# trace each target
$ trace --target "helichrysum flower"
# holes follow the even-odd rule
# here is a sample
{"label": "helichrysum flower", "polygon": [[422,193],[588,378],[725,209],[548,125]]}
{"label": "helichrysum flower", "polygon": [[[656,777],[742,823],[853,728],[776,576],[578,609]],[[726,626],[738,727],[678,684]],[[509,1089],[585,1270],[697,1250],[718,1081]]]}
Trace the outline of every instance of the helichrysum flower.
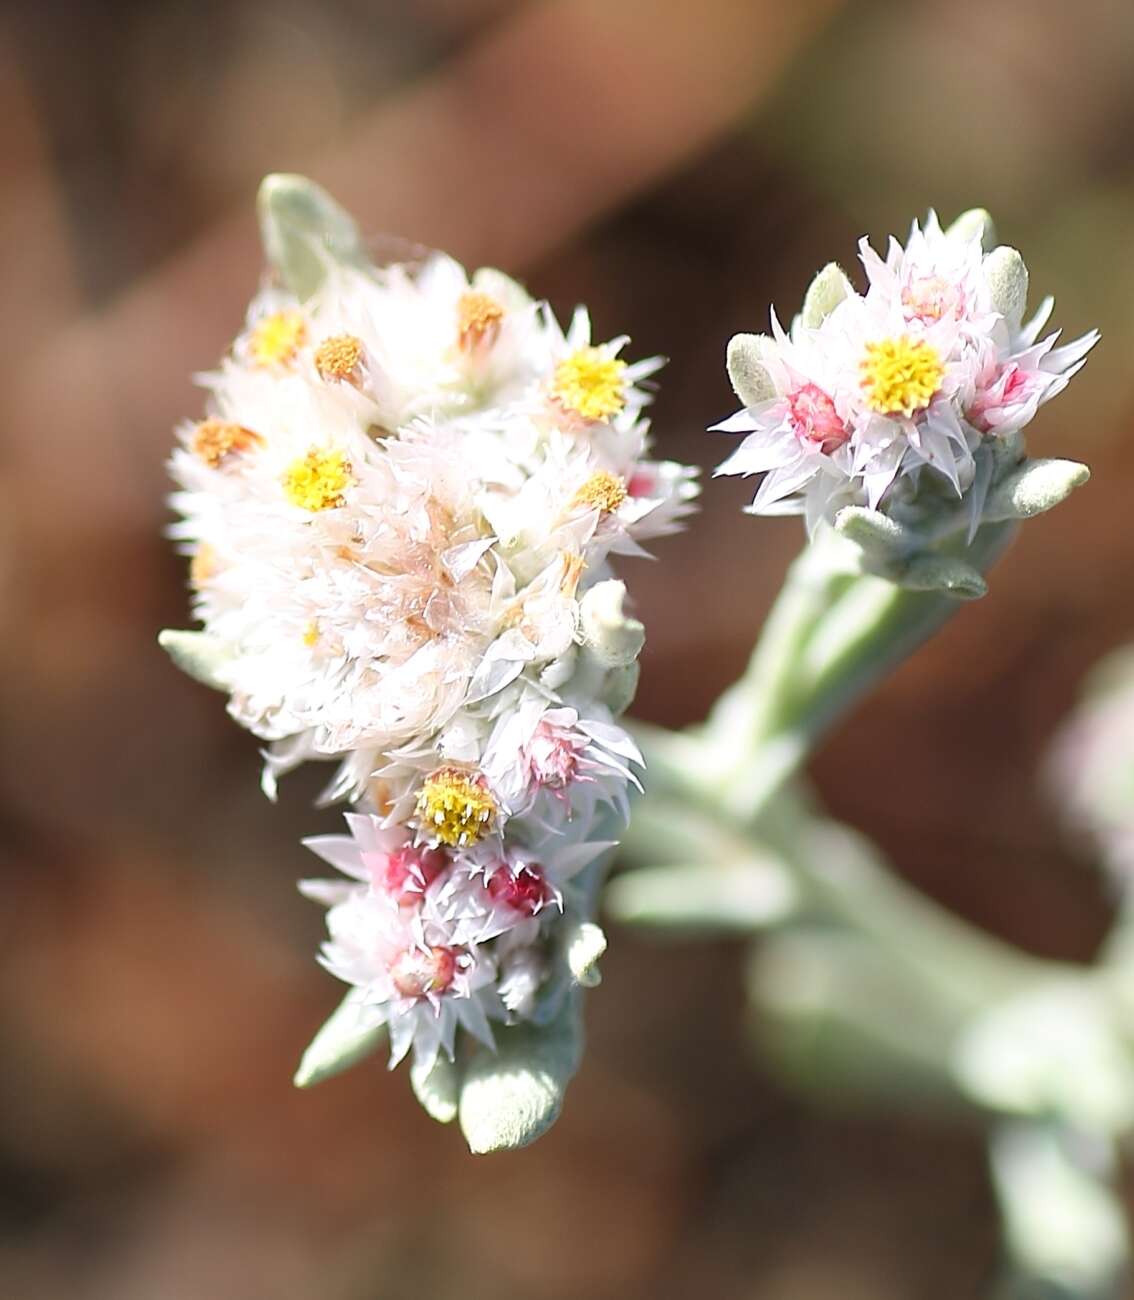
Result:
{"label": "helichrysum flower", "polygon": [[642,552],[642,542],[676,527],[697,491],[690,469],[648,457],[645,381],[662,360],[624,361],[625,338],[595,344],[585,309],[562,331],[550,310],[498,271],[467,272],[446,255],[377,270],[354,257],[327,257],[317,243],[305,297],[273,283],[256,296],[231,351],[204,382],[206,418],[183,426],[172,462],[178,538],[192,557],[193,604],[204,634],[175,634],[167,643],[193,670],[228,692],[231,715],[267,743],[264,785],[274,796],[278,775],[310,758],[339,762],[327,797],[349,799],[365,811],[348,814],[350,835],[309,841],[347,879],[304,883],[304,891],[330,907],[322,964],[347,985],[352,1035],[387,1030],[393,1063],[413,1051],[416,1082],[458,1051],[461,1034],[492,1048],[503,1025],[555,1016],[564,996],[562,927],[586,920],[594,889],[579,882],[623,820],[641,756],[615,718],[632,696],[639,627],[616,615],[633,653],[616,663],[586,612],[610,585],[609,556]]}
{"label": "helichrysum flower", "polygon": [[883,260],[864,239],[859,246],[868,286],[860,295],[833,265],[818,277],[803,312],[786,332],[772,313],[771,337],[737,336],[730,350],[730,374],[746,407],[714,429],[746,435],[717,473],[763,476],[750,509],[756,514],[805,513],[810,530],[848,504],[900,514],[923,489],[967,499],[975,529],[992,479],[993,444],[1020,432],[1042,404],[1062,391],[1098,338],[1094,331],[1060,348],[1053,333],[1039,339],[1052,307],[1048,298],[1028,321],[1023,320],[1028,274],[1018,253],[1006,247],[983,251],[983,222],[964,221],[944,231],[932,212],[923,229],[915,222],[905,248],[893,239]]}

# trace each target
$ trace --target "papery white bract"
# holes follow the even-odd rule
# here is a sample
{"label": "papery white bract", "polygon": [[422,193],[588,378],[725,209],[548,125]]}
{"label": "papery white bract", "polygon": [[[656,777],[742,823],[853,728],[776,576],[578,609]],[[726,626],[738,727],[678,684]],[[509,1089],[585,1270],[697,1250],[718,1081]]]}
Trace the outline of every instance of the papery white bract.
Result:
{"label": "papery white bract", "polygon": [[915,223],[905,248],[892,239],[884,260],[863,239],[859,253],[869,281],[864,295],[850,289],[818,319],[798,318],[786,333],[773,314],[770,337],[751,340],[749,366],[758,376],[758,391],[741,393],[746,407],[713,429],[747,435],[716,473],[764,476],[750,508],[755,514],[805,513],[810,530],[848,504],[886,510],[893,505],[892,489],[902,479],[913,493],[923,475],[957,499],[970,492],[975,528],[988,484],[979,466],[991,440],[1020,432],[1041,405],[1063,389],[1099,336],[1093,331],[1065,347],[1055,347],[1056,334],[1036,342],[1052,306],[1049,299],[1026,325],[1022,320],[1027,284],[1027,272],[1016,251],[1002,247],[985,254],[977,227],[943,230],[932,212],[923,229]]}

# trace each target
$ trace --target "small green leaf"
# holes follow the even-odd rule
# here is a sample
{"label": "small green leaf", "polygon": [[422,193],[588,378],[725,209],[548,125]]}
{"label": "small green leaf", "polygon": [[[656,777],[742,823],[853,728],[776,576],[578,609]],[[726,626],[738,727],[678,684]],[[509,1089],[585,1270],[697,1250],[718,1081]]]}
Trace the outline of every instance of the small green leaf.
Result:
{"label": "small green leaf", "polygon": [[1028,272],[1022,256],[1016,249],[1002,245],[992,250],[984,260],[983,269],[990,291],[993,308],[1004,316],[1007,321],[1016,327],[1021,322],[1026,304],[1029,280]]}
{"label": "small green leaf", "polygon": [[626,615],[623,609],[626,592],[625,583],[615,579],[606,579],[589,588],[580,602],[580,628],[585,649],[604,669],[621,668],[630,665],[637,659],[645,641],[645,631],[641,622]]}
{"label": "small green leaf", "polygon": [[164,629],[158,634],[158,643],[170,656],[177,667],[196,680],[214,689],[226,691],[230,688],[224,676],[224,668],[235,656],[233,649],[226,643],[206,633],[186,630]]}
{"label": "small green leaf", "polygon": [[647,868],[626,872],[607,885],[605,908],[616,919],[624,923],[685,932],[707,932],[747,934],[783,920],[794,910],[798,894],[786,870],[771,856],[765,859],[754,858],[743,863],[690,864]]}
{"label": "small green leaf", "polygon": [[833,524],[837,532],[857,545],[863,553],[863,561],[869,571],[890,578],[918,543],[919,537],[908,528],[878,511],[858,506],[848,506],[839,511]]}
{"label": "small green leaf", "polygon": [[833,262],[823,267],[815,276],[806,293],[801,314],[802,324],[807,328],[818,328],[836,306],[855,292],[847,276],[837,264]]}
{"label": "small green leaf", "polygon": [[726,364],[730,381],[737,396],[746,407],[752,407],[775,396],[776,392],[774,383],[763,362],[764,348],[772,342],[764,335],[739,334],[732,337],[728,343]]}
{"label": "small green leaf", "polygon": [[639,665],[636,661],[630,664],[612,668],[606,670],[597,692],[600,699],[616,717],[623,713],[633,701],[636,694],[640,671]]}
{"label": "small green leaf", "polygon": [[497,1052],[476,1044],[467,1062],[459,1097],[459,1123],[471,1150],[475,1155],[518,1148],[533,1142],[552,1126],[560,1113],[567,1084],[578,1068],[582,1052],[581,991],[576,988],[569,993],[557,1017],[546,1026],[520,1024],[497,1031]]}
{"label": "small green leaf", "polygon": [[961,240],[967,240],[979,235],[982,248],[989,249],[995,241],[995,230],[993,221],[989,213],[981,208],[972,208],[960,214],[945,232],[949,237]]}
{"label": "small green leaf", "polygon": [[751,1027],[761,1048],[787,1077],[808,1088],[893,1106],[945,1105],[957,1109],[965,1104],[950,1074],[949,1048],[956,1032],[956,1014],[880,946],[837,927],[815,925],[778,930],[754,948],[748,981]]}
{"label": "small green leaf", "polygon": [[597,964],[606,951],[607,939],[600,925],[587,921],[573,926],[566,935],[564,949],[567,965],[576,982],[585,987],[596,987],[602,980]]}
{"label": "small green leaf", "polygon": [[991,491],[984,510],[984,519],[991,521],[1029,518],[1046,511],[1061,503],[1077,488],[1086,483],[1090,477],[1090,470],[1086,465],[1073,461],[1057,459],[1031,459],[1009,474]]}
{"label": "small green leaf", "polygon": [[364,267],[368,262],[365,248],[355,221],[324,189],[305,177],[292,174],[272,174],[265,177],[260,186],[257,203],[262,241],[266,258],[289,290],[302,300],[317,292],[324,280],[330,264],[337,263]]}
{"label": "small green leaf", "polygon": [[460,1066],[440,1051],[428,1070],[423,1070],[415,1059],[409,1069],[411,1085],[419,1103],[430,1117],[443,1124],[449,1123],[457,1116],[460,1082]]}
{"label": "small green leaf", "polygon": [[926,553],[913,557],[899,580],[901,586],[914,591],[940,591],[958,599],[969,600],[981,598],[987,593],[987,584],[979,571],[965,561],[951,556]]}
{"label": "small green leaf", "polygon": [[980,1104],[1005,1113],[1036,1117],[1054,1116],[1090,1132],[1121,1134],[1134,1122],[1134,1066],[1112,1008],[1086,976],[1036,987],[998,1003],[971,1022],[957,1048],[953,1068],[962,1087]]}
{"label": "small green leaf", "polygon": [[1005,1239],[1017,1270],[1027,1278],[1045,1283],[1053,1294],[1100,1300],[1119,1294],[1129,1258],[1130,1242],[1112,1154],[1104,1143],[1092,1142],[1080,1133],[1068,1133],[1052,1123],[1005,1123],[993,1135],[990,1148],[993,1179],[1003,1215]]}
{"label": "small green leaf", "polygon": [[296,1087],[309,1087],[348,1068],[376,1050],[386,1036],[385,1025],[374,1026],[372,1021],[363,1018],[359,1004],[349,994],[318,1032],[306,1050],[293,1080]]}

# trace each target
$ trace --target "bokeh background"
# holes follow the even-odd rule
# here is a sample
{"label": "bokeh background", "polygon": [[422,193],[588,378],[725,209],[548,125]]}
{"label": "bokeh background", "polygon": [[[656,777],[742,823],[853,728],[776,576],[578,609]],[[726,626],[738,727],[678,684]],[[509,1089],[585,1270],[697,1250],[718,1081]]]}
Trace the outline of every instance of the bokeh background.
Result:
{"label": "bokeh background", "polygon": [[[186,622],[185,567],[162,536],[172,424],[200,409],[190,374],[213,363],[234,332],[260,269],[252,202],[262,172],[304,170],[334,191],[368,227],[512,269],[563,312],[588,301],[602,336],[631,332],[634,355],[669,354],[655,422],[662,453],[711,466],[724,449],[703,427],[733,409],[721,359],[731,332],[763,327],[771,300],[790,314],[814,269],[833,256],[850,266],[859,233],[900,233],[926,208],[991,207],[1071,336],[1097,323],[1105,336],[1084,377],[1036,422],[1032,450],[1089,460],[1095,479],[1054,515],[1032,523],[977,602],[838,729],[813,766],[826,802],[875,836],[913,881],[961,914],[1041,954],[1087,958],[1107,923],[1106,885],[1068,849],[1036,768],[1084,668],[1134,631],[1130,497],[1134,467],[1134,10],[1127,0],[875,0],[238,0],[42,0],[0,8],[0,320],[0,820],[0,1296],[32,1300],[394,1300],[410,1298],[935,1300],[979,1294],[997,1267],[997,1234],[978,1133],[925,1118],[814,1107],[762,1070],[744,1036],[739,947],[659,944],[617,931],[600,992],[589,999],[589,1051],[559,1127],[529,1152],[478,1160],[416,1108],[404,1079],[371,1064],[304,1094],[289,1085],[298,1054],[339,993],[312,961],[323,918],[292,886],[310,866],[297,838],[335,823],[310,807],[319,775],[291,778],[277,809],[259,795],[256,744],[226,719],[221,699],[178,674],[153,643],[157,628]],[[742,518],[743,484],[710,482],[699,519],[626,573],[650,634],[637,713],[673,725],[695,720],[739,668],[800,536],[797,523]]]}

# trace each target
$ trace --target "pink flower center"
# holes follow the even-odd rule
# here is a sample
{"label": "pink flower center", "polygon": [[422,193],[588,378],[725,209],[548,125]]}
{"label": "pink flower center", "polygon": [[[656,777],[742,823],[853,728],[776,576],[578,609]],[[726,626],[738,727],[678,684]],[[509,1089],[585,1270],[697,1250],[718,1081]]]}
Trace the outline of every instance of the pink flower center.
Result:
{"label": "pink flower center", "polygon": [[934,323],[949,315],[959,315],[963,305],[963,298],[959,287],[940,277],[933,276],[915,279],[903,288],[901,295],[905,318],[909,320],[919,320],[925,323]]}
{"label": "pink flower center", "polygon": [[832,399],[816,385],[807,382],[788,396],[788,418],[794,433],[801,443],[809,448],[830,454],[848,441],[850,434],[842,420],[838,416]]}
{"label": "pink flower center", "polygon": [[966,417],[973,426],[984,433],[989,433],[998,421],[990,416],[995,412],[1001,412],[1015,403],[1023,403],[1028,399],[1031,382],[1031,376],[1013,361],[997,372],[989,383],[978,392],[966,413]]}
{"label": "pink flower center", "polygon": [[647,468],[637,468],[631,475],[626,486],[626,490],[629,497],[634,498],[648,497],[654,494],[656,487],[656,476],[652,470]]}
{"label": "pink flower center", "polygon": [[566,730],[554,726],[545,721],[538,725],[526,749],[526,758],[531,784],[559,791],[576,779],[580,756],[586,743],[584,739]]}
{"label": "pink flower center", "polygon": [[450,987],[456,973],[459,950],[448,947],[407,948],[396,957],[390,969],[393,986],[400,996],[408,998],[419,998],[429,994],[441,994]]}
{"label": "pink flower center", "polygon": [[366,854],[365,858],[375,887],[391,895],[402,905],[419,903],[428,887],[446,867],[447,859],[444,850],[423,848],[408,844],[388,855]]}
{"label": "pink flower center", "polygon": [[493,872],[487,883],[488,892],[493,901],[508,907],[525,916],[531,917],[549,900],[550,892],[541,873],[535,868],[524,866],[514,873],[509,866],[503,865]]}

